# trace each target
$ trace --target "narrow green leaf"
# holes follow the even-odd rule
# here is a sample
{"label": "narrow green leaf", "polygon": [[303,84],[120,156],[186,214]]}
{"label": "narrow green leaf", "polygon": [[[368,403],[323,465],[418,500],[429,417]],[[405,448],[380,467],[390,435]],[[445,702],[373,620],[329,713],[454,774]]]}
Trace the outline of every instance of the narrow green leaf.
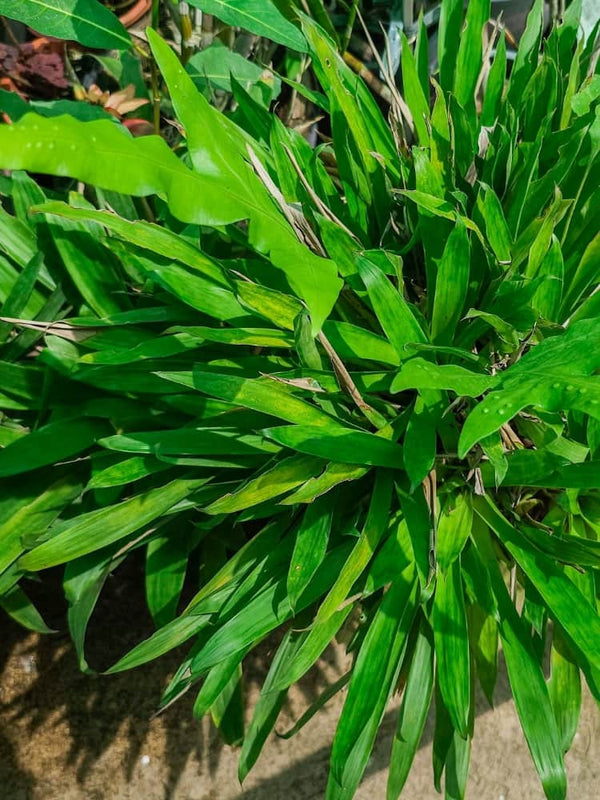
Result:
{"label": "narrow green leaf", "polygon": [[208,712],[234,675],[238,675],[238,669],[246,652],[241,653],[236,653],[229,658],[211,668],[208,673],[197,696],[193,709],[194,716],[198,719],[202,719]]}
{"label": "narrow green leaf", "polygon": [[473,513],[469,497],[464,491],[448,499],[439,518],[436,534],[436,558],[441,571],[445,573],[460,555],[469,537],[471,530]]}
{"label": "narrow green leaf", "polygon": [[234,492],[223,496],[208,506],[203,510],[209,514],[231,513],[245,509],[274,498],[286,493],[307,481],[322,469],[322,462],[309,456],[301,455],[296,455],[285,459],[277,464],[272,468],[251,479]]}
{"label": "narrow green leaf", "polygon": [[327,800],[344,797],[351,797],[356,790],[369,758],[382,717],[397,680],[417,604],[417,582],[414,578],[414,568],[410,565],[394,583],[384,597],[367,632],[357,657],[344,706],[335,735],[331,757],[331,769],[326,796]]}
{"label": "narrow green leaf", "polygon": [[505,660],[516,707],[525,737],[548,800],[566,800],[566,777],[559,735],[543,674],[534,650],[531,639],[511,600],[502,577],[486,531],[479,532],[475,539],[490,576],[495,597],[498,603],[500,632]]}
{"label": "narrow green leaf", "polygon": [[37,633],[46,634],[54,632],[44,621],[40,613],[22,589],[18,586],[13,586],[8,592],[0,596],[0,607],[17,622],[27,629]]}
{"label": "narrow green leaf", "polygon": [[358,270],[378,319],[386,335],[401,359],[406,357],[405,345],[414,342],[426,342],[426,338],[410,308],[399,290],[394,287],[386,275],[366,258],[360,256],[357,260]]}
{"label": "narrow green leaf", "polygon": [[431,331],[432,341],[436,344],[452,344],[458,323],[462,316],[469,286],[470,262],[470,252],[469,241],[465,225],[458,219],[455,227],[448,238],[442,257],[438,265],[431,325]]}
{"label": "narrow green leaf", "polygon": [[114,559],[117,548],[113,546],[84,556],[71,562],[66,566],[63,582],[65,597],[68,603],[68,609],[67,616],[70,633],[78,659],[80,669],[87,674],[93,673],[88,664],[85,655],[85,640],[87,628],[101,591],[111,571],[117,568],[124,558]]}
{"label": "narrow green leaf", "polygon": [[520,105],[519,101],[523,95],[525,88],[537,65],[540,45],[544,22],[544,5],[543,0],[535,0],[527,19],[526,28],[520,40],[516,58],[512,69],[508,92],[508,99],[516,108]]}
{"label": "narrow green leaf", "polygon": [[578,649],[595,669],[600,669],[600,619],[596,611],[580,591],[553,561],[524,542],[523,538],[494,505],[487,494],[485,498],[475,498],[473,504],[474,510],[492,529],[528,577],[546,604],[551,615],[556,618],[567,634],[571,642],[576,642]]}
{"label": "narrow green leaf", "polygon": [[461,33],[454,79],[454,94],[459,104],[468,111],[474,107],[475,101],[474,94],[482,63],[483,37],[483,27],[489,20],[491,13],[491,5],[490,0],[471,0],[466,7],[465,27]]}
{"label": "narrow green leaf", "polygon": [[227,287],[229,284],[222,270],[217,264],[182,237],[163,227],[140,220],[132,221],[122,218],[111,212],[85,208],[78,208],[56,201],[35,206],[30,210],[34,213],[41,213],[51,216],[63,217],[70,220],[97,222],[125,241],[170,259],[174,259],[197,270],[204,275],[219,284]]}
{"label": "narrow green leaf", "polygon": [[428,625],[422,621],[420,627],[407,679],[393,742],[387,788],[387,800],[395,800],[399,798],[407,778],[422,735],[431,702],[433,689],[433,658],[434,650],[431,632]]}
{"label": "narrow green leaf", "polygon": [[462,22],[464,5],[462,0],[447,0],[441,4],[441,9],[438,32],[438,47],[439,81],[441,86],[446,92],[450,92],[453,86],[460,40],[460,31]]}
{"label": "narrow green leaf", "polygon": [[287,579],[287,589],[292,607],[294,607],[298,599],[308,584],[325,556],[331,528],[334,506],[332,498],[326,498],[317,500],[308,505],[296,533],[296,539]]}
{"label": "narrow green leaf", "polygon": [[328,430],[318,427],[296,425],[265,429],[262,433],[280,444],[310,455],[343,463],[396,468],[403,468],[403,452],[400,446],[379,436],[370,433],[339,427]]}
{"label": "narrow green leaf", "polygon": [[567,752],[570,748],[578,728],[582,701],[580,671],[571,654],[559,627],[554,630],[551,657],[550,677],[548,684],[550,698],[557,724],[563,752]]}
{"label": "narrow green leaf", "polygon": [[486,184],[481,183],[476,203],[479,212],[484,220],[486,236],[498,261],[504,265],[510,263],[512,257],[511,253],[513,244],[512,239],[500,200],[492,188]]}
{"label": "narrow green leaf", "polygon": [[191,531],[183,527],[178,520],[174,525],[161,529],[158,536],[149,542],[146,549],[145,580],[146,599],[148,607],[157,629],[175,618],[185,578],[190,553],[199,541],[202,532],[197,529]]}
{"label": "narrow green leaf", "polygon": [[67,562],[113,543],[138,530],[159,517],[204,484],[207,480],[176,480],[164,486],[133,497],[114,506],[82,514],[72,522],[66,524],[63,530],[25,555],[20,563],[23,569],[36,571]]}
{"label": "narrow green leaf", "polygon": [[328,492],[333,488],[344,482],[358,480],[368,472],[370,468],[345,464],[329,463],[320,475],[309,480],[301,487],[286,498],[281,501],[281,505],[294,505],[298,503],[311,503],[317,498]]}
{"label": "narrow green leaf", "polygon": [[300,425],[309,425],[317,427],[326,427],[339,425],[334,418],[325,413],[321,409],[294,396],[275,381],[268,379],[246,379],[231,375],[218,374],[195,369],[193,373],[182,372],[178,373],[161,372],[156,373],[161,377],[200,391],[211,396]]}
{"label": "narrow green leaf", "polygon": [[460,560],[456,559],[445,573],[438,571],[433,611],[433,622],[438,679],[441,693],[454,727],[465,738],[469,730],[470,686],[470,659],[466,612],[462,585]]}
{"label": "narrow green leaf", "polygon": [[211,707],[211,717],[225,743],[231,746],[238,746],[242,743],[244,735],[244,711],[242,691],[242,667],[239,663],[237,667],[231,674],[229,680]]}
{"label": "narrow green leaf", "polygon": [[381,470],[377,470],[367,517],[360,536],[327,596],[319,608],[316,618],[316,624],[323,623],[342,606],[355,582],[360,576],[373,556],[378,545],[387,528],[391,509],[393,481],[391,473]]}
{"label": "narrow green leaf", "polygon": [[506,46],[506,35],[504,30],[502,30],[496,49],[494,59],[489,74],[486,87],[481,115],[481,126],[489,126],[493,125],[498,117],[503,92],[506,79],[506,67],[507,63]]}
{"label": "narrow green leaf", "polygon": [[350,323],[328,320],[323,327],[324,332],[334,349],[343,360],[355,360],[359,361],[364,359],[396,366],[400,363],[398,354],[390,342],[366,329]]}
{"label": "narrow green leaf", "polygon": [[406,428],[403,451],[403,461],[405,469],[411,481],[412,491],[427,477],[434,465],[437,448],[437,430],[443,411],[440,392],[430,390],[423,390],[418,394]]}
{"label": "narrow green leaf", "polygon": [[401,56],[403,88],[405,99],[413,119],[419,144],[425,147],[429,142],[429,131],[426,123],[430,117],[429,104],[420,81],[415,57],[404,33],[401,34]]}

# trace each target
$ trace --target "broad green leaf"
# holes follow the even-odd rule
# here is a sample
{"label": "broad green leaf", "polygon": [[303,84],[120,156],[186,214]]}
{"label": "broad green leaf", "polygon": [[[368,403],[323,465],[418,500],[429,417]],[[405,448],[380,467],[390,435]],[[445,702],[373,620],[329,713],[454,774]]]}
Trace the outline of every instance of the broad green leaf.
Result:
{"label": "broad green leaf", "polygon": [[459,444],[459,457],[463,458],[474,444],[496,431],[526,407],[531,406],[550,411],[561,411],[566,408],[578,409],[595,417],[600,416],[600,381],[593,374],[600,366],[600,324],[596,318],[573,323],[565,332],[547,339],[533,348],[519,361],[501,374],[498,381],[498,390],[490,393],[469,415],[462,429]]}
{"label": "broad green leaf", "polygon": [[340,427],[328,429],[314,426],[295,425],[264,429],[263,434],[280,444],[306,454],[342,463],[395,468],[403,468],[403,454],[400,446],[381,437],[370,433]]}
{"label": "broad green leaf", "polygon": [[461,574],[460,560],[456,559],[451,565],[445,574],[438,570],[433,610],[433,624],[438,680],[441,693],[455,730],[466,738],[469,728],[469,712],[471,701],[470,660],[467,622]]}
{"label": "broad green leaf", "polygon": [[497,380],[492,376],[476,373],[459,366],[451,365],[438,365],[420,358],[414,357],[404,363],[400,371],[392,382],[391,391],[395,393],[410,389],[425,390],[449,390],[460,396],[477,397],[493,387]]}
{"label": "broad green leaf", "polygon": [[336,732],[331,755],[331,769],[326,795],[327,800],[349,797],[355,792],[368,761],[382,717],[397,680],[417,606],[417,582],[414,578],[413,566],[409,566],[393,584],[385,595],[369,627],[357,657],[344,706]]}
{"label": "broad green leaf", "polygon": [[77,419],[52,422],[15,441],[0,451],[0,477],[21,474],[37,468],[65,460],[86,450],[110,430],[105,421],[81,418]]}
{"label": "broad green leaf", "polygon": [[279,10],[276,4],[270,0],[190,0],[190,4],[200,9],[207,14],[213,14],[228,25],[236,26],[300,52],[306,52],[306,42],[300,30],[291,23]]}
{"label": "broad green leaf", "polygon": [[269,191],[248,161],[249,152],[245,136],[223,115],[218,113],[196,89],[192,80],[168,46],[156,33],[149,29],[148,36],[153,52],[169,88],[174,106],[180,121],[185,128],[188,147],[195,172],[202,180],[209,178],[219,190],[214,202],[220,209],[227,205],[229,221],[250,220],[250,242],[259,252],[268,253],[273,264],[284,271],[291,286],[308,305],[315,335],[331,311],[342,285],[332,261],[316,255],[301,242],[274,202]]}
{"label": "broad green leaf", "polygon": [[230,50],[217,38],[211,46],[194,54],[187,63],[186,69],[198,87],[203,88],[210,85],[219,90],[232,92],[231,75],[248,91],[253,86],[259,82],[268,91],[269,100],[276,99],[280,92],[281,84],[279,77],[264,67],[245,58],[240,54]]}
{"label": "broad green leaf", "polygon": [[111,544],[138,530],[162,515],[203,485],[207,480],[176,480],[162,487],[156,488],[128,499],[114,506],[100,509],[82,514],[73,521],[65,525],[64,529],[25,555],[19,562],[23,569],[36,571],[67,562]]}
{"label": "broad green leaf", "polygon": [[339,356],[344,360],[370,360],[381,363],[396,366],[400,363],[398,354],[390,342],[366,329],[349,323],[329,320],[323,325],[323,331]]}
{"label": "broad green leaf", "polygon": [[19,21],[40,33],[60,39],[75,41],[87,47],[101,49],[116,49],[121,50],[130,48],[131,42],[129,35],[115,14],[96,0],[27,0],[16,4],[11,0],[0,0],[0,14]]}
{"label": "broad green leaf", "polygon": [[400,797],[421,738],[431,703],[433,688],[433,659],[434,649],[431,633],[427,624],[422,620],[407,679],[393,742],[387,788],[387,800],[396,800]]}
{"label": "broad green leaf", "polygon": [[330,533],[334,509],[332,498],[318,499],[308,505],[296,533],[296,538],[287,578],[287,589],[292,607],[294,607],[297,600],[308,584],[325,556]]}
{"label": "broad green leaf", "polygon": [[[315,255],[297,239],[292,229],[277,208],[239,150],[239,142],[231,141],[232,163],[220,157],[216,167],[208,168],[217,155],[208,153],[202,173],[191,171],[177,158],[162,139],[151,136],[134,139],[118,126],[105,121],[82,123],[68,117],[49,119],[27,114],[16,124],[0,128],[1,164],[6,168],[23,169],[72,177],[106,189],[139,196],[158,194],[166,199],[174,216],[185,222],[220,226],[250,218],[250,239],[259,252],[269,252],[274,264],[287,272],[291,284],[308,303],[315,331],[329,313],[341,286],[332,262]],[[190,79],[166,45],[162,43],[161,54],[172,73],[171,80],[189,81],[191,95],[183,94],[182,102],[186,111],[197,100],[207,104],[204,109],[214,132],[213,141],[226,140],[227,125],[197,92]],[[197,124],[202,125],[197,109],[194,105]],[[160,40],[154,37],[153,42],[160,50]],[[54,144],[61,140],[60,153]],[[86,157],[91,148],[95,158]]]}

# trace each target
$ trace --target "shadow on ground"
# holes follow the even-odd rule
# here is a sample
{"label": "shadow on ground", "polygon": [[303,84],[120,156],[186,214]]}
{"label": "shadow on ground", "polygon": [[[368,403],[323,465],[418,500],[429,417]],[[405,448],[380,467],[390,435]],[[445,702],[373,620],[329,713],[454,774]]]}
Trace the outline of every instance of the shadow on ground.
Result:
{"label": "shadow on ground", "polygon": [[[58,770],[58,786],[62,778],[83,788],[101,758],[118,748],[118,779],[125,784],[132,782],[146,748],[160,727],[163,795],[165,800],[172,797],[191,756],[202,765],[207,781],[217,773],[222,753],[219,737],[211,726],[199,724],[192,716],[193,693],[186,695],[157,719],[153,718],[159,697],[179,663],[183,650],[176,651],[142,668],[115,676],[87,675],[80,672],[75,653],[64,628],[64,606],[57,600],[48,621],[64,632],[51,636],[33,636],[9,620],[3,624],[4,634],[0,649],[0,781],[8,800],[29,800],[34,797],[39,768],[34,776],[22,756],[24,739],[36,741],[40,731],[56,731],[55,735],[45,733],[36,760],[47,758],[50,770]],[[130,572],[108,582],[89,631],[88,659],[97,668],[105,668],[153,630],[144,602],[141,564],[131,563]],[[328,739],[322,735],[313,752],[300,759],[293,740],[281,744],[281,766],[275,777],[267,777],[240,795],[247,800],[263,800],[270,797],[317,798],[324,794],[330,748],[317,746]],[[316,669],[294,690],[293,707],[287,710],[288,720],[314,700],[342,668],[340,652],[328,651],[320,669]],[[367,775],[387,768],[396,714],[390,711],[385,717]],[[261,683],[275,642],[269,642],[248,666],[250,689]],[[497,705],[510,697],[506,677],[501,674],[496,693]],[[86,791],[80,796],[95,800],[103,800],[114,795]],[[433,722],[429,719],[421,746],[432,740]],[[61,597],[58,584],[53,597]],[[480,711],[489,708],[482,699]]]}

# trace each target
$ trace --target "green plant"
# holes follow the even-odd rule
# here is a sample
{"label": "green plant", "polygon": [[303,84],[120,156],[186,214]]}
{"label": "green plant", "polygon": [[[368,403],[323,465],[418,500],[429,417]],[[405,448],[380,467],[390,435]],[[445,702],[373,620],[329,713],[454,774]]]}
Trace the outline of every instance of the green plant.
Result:
{"label": "green plant", "polygon": [[[500,642],[521,724],[548,799],[567,796],[563,755],[575,735],[581,699],[580,672],[599,701],[600,627],[597,578],[600,561],[600,292],[599,256],[600,90],[594,38],[577,40],[579,2],[542,43],[542,2],[535,2],[508,81],[503,35],[491,64],[481,38],[490,2],[469,2],[463,31],[462,2],[443,2],[433,105],[428,77],[406,43],[402,54],[403,96],[390,86],[390,122],[317,25],[302,15],[302,32],[329,116],[332,138],[314,149],[232,81],[238,107],[234,121],[209,106],[168,46],[151,30],[148,37],[184,135],[177,156],[158,136],[133,139],[115,122],[29,115],[0,128],[0,167],[15,171],[1,183],[8,207],[0,215],[2,317],[1,396],[0,603],[31,628],[45,627],[24,592],[30,574],[64,563],[71,634],[85,670],[85,629],[107,576],[134,550],[145,548],[147,599],[158,630],[107,671],[131,669],[191,640],[191,647],[161,701],[164,706],[197,685],[196,715],[209,712],[229,742],[241,742],[240,777],[252,767],[292,684],[310,668],[341,629],[351,629],[352,669],[315,704],[317,708],[346,683],[349,691],[333,744],[327,799],[352,798],[362,776],[385,708],[396,690],[404,692],[391,759],[388,798],[399,796],[435,694],[434,779],[450,798],[464,797],[474,725],[474,678],[492,702]],[[271,632],[284,631],[248,730],[242,726],[242,659]],[[87,187],[63,202],[18,169],[75,179]],[[198,593],[180,614],[177,606],[191,553],[205,565]],[[545,648],[551,642],[551,678],[544,678]]]}

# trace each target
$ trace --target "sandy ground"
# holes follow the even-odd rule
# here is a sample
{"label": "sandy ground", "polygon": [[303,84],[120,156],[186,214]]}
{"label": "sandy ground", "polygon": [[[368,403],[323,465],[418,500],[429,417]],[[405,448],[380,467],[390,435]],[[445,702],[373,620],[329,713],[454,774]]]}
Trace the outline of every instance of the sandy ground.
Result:
{"label": "sandy ground", "polygon": [[[177,664],[177,653],[133,672],[111,677],[91,677],[80,674],[69,640],[64,634],[40,637],[23,632],[18,626],[2,621],[3,638],[0,644],[0,797],[4,800],[263,800],[315,800],[324,797],[330,744],[344,697],[340,694],[291,741],[271,736],[255,768],[241,789],[236,777],[237,755],[234,749],[222,745],[207,721],[199,725],[190,714],[193,697],[186,697],[158,718],[151,719],[159,693]],[[543,796],[516,718],[505,677],[501,675],[496,694],[496,709],[492,712],[482,699],[479,705],[468,797],[473,800],[542,800]],[[109,664],[150,630],[141,597],[132,596],[129,582],[114,582],[107,592],[89,636],[91,662],[100,667]],[[586,697],[580,730],[567,760],[569,776],[569,800],[595,800],[600,797],[600,715],[591,698]],[[343,667],[343,652],[332,650],[292,695],[278,722],[278,730],[285,730]],[[395,706],[385,716],[380,737],[356,800],[384,800],[388,756],[395,723]],[[402,797],[417,800],[437,799],[431,779],[431,742],[433,727],[430,719],[410,777]],[[251,663],[250,676],[265,674],[261,663]],[[254,695],[257,688],[251,681],[247,690]]]}

